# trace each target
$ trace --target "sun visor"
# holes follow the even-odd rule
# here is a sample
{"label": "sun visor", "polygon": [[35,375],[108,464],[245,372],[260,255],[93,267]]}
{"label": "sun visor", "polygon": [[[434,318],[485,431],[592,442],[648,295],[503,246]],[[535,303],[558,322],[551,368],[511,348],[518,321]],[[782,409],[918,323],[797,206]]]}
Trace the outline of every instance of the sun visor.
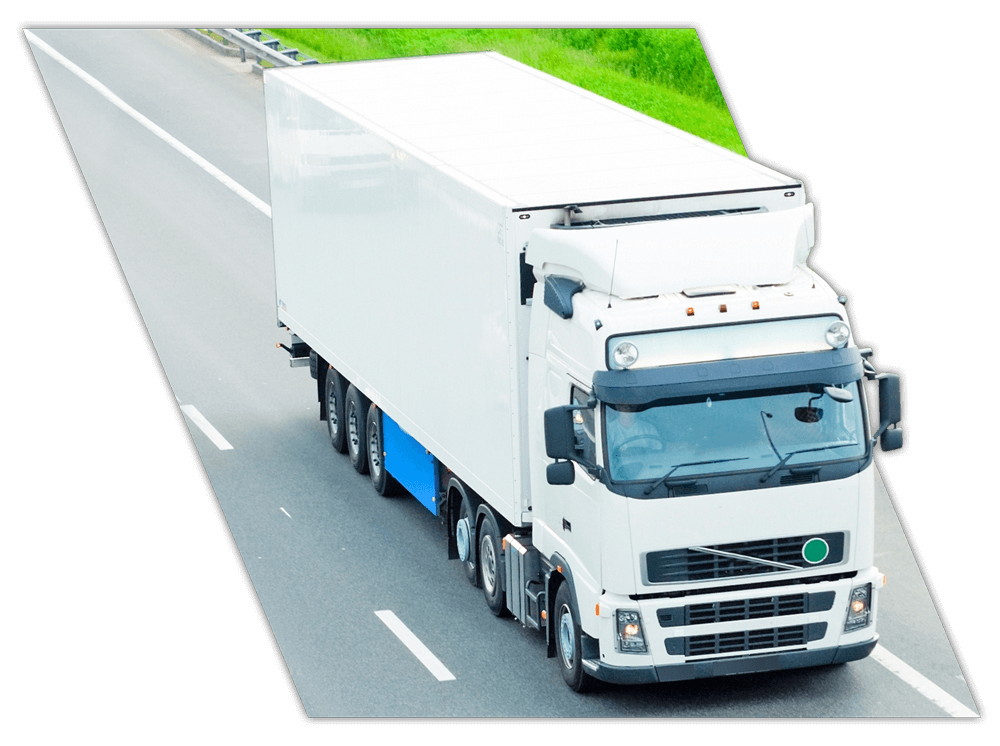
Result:
{"label": "sun visor", "polygon": [[668,366],[651,369],[596,371],[593,376],[593,392],[600,401],[615,405],[624,404],[639,405],[663,398],[708,395],[720,393],[813,384],[840,385],[860,380],[864,374],[862,358],[857,348],[844,349]]}
{"label": "sun visor", "polygon": [[579,276],[589,289],[610,293],[621,298],[638,298],[709,286],[782,284],[789,281],[796,265],[804,263],[814,242],[813,204],[780,211],[664,220],[603,227],[535,229],[529,241],[526,261],[533,266],[538,279],[553,273]]}

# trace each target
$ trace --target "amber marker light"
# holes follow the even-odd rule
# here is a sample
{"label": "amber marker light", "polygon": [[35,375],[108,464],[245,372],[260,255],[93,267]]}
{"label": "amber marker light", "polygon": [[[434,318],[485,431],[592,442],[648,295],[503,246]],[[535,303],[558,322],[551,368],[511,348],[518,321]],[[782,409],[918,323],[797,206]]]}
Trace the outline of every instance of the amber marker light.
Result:
{"label": "amber marker light", "polygon": [[719,307],[720,314],[721,313],[726,313],[727,311],[727,305],[722,303]]}
{"label": "amber marker light", "polygon": [[752,304],[752,309],[755,310],[759,310],[760,306],[759,302],[757,301],[753,301]]}
{"label": "amber marker light", "polygon": [[694,315],[694,311],[693,307],[689,307],[688,309],[687,307],[687,316],[692,316]]}

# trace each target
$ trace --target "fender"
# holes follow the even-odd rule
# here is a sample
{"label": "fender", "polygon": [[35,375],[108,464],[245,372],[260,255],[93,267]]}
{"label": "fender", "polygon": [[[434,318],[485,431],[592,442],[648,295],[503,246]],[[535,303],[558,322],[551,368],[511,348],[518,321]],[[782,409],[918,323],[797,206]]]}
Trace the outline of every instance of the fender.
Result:
{"label": "fender", "polygon": [[[564,582],[568,584],[574,600],[577,605],[577,614],[581,615],[571,568],[562,555],[556,552],[547,560],[543,557],[543,561],[546,565],[544,579],[546,595],[546,658],[552,658],[556,656],[555,630],[548,620],[555,620],[555,593],[560,582]],[[581,654],[584,659],[600,659],[599,641],[583,631],[581,618]]]}

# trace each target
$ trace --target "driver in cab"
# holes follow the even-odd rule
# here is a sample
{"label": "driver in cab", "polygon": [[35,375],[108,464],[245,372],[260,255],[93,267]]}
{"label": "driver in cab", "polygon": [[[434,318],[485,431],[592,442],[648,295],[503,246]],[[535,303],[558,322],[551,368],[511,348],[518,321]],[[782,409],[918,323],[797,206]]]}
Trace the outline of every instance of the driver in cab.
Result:
{"label": "driver in cab", "polygon": [[608,453],[611,461],[630,461],[638,458],[652,450],[658,451],[663,449],[663,437],[653,425],[642,417],[638,407],[627,405],[621,405],[616,408],[607,407],[606,411],[607,423],[606,431],[608,436]]}

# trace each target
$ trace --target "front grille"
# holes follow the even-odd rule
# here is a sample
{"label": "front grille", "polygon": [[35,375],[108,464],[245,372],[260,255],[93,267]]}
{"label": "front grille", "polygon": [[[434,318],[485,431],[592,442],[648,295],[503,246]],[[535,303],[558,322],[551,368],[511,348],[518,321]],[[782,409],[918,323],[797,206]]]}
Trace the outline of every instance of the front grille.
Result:
{"label": "front grille", "polygon": [[673,655],[700,656],[753,651],[782,647],[801,646],[809,642],[822,639],[826,634],[827,624],[822,622],[805,625],[742,631],[711,635],[704,635],[676,638],[669,638],[665,641],[667,652]]}
{"label": "front grille", "polygon": [[656,614],[661,627],[680,626],[728,622],[762,618],[777,617],[830,610],[836,594],[832,591],[814,593],[804,593],[688,605],[681,607],[659,609]]}
{"label": "front grille", "polygon": [[731,601],[714,604],[704,604],[696,605],[691,608],[692,623],[697,624],[760,618],[803,613],[805,606],[805,599],[803,595],[779,598],[767,598],[742,601]]}
{"label": "front grille", "polygon": [[[658,583],[711,580],[785,571],[787,569],[757,562],[755,559],[777,562],[799,568],[836,564],[842,561],[844,554],[844,532],[824,534],[786,537],[697,548],[689,548],[650,552],[646,557],[647,578],[650,583]],[[830,548],[827,557],[820,562],[808,563],[803,556],[803,545],[813,538],[823,539]],[[712,550],[743,556],[737,557],[714,554],[706,550]]]}

